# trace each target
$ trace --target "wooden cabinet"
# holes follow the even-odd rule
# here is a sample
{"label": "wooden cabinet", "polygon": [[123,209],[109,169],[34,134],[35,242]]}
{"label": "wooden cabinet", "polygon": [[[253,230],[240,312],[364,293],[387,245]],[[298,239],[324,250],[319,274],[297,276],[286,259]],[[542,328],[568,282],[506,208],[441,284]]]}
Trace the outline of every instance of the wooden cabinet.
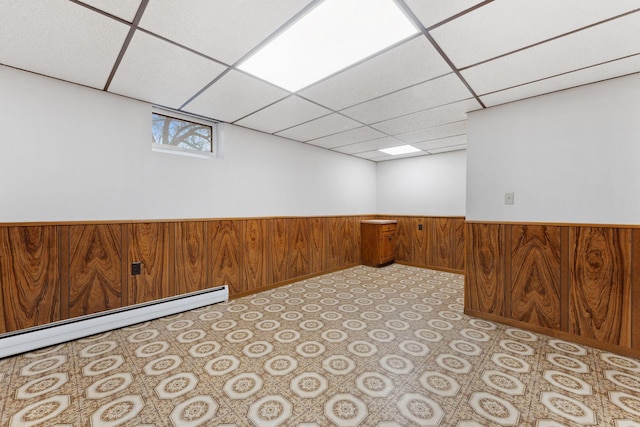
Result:
{"label": "wooden cabinet", "polygon": [[396,231],[396,220],[366,220],[361,222],[361,248],[362,264],[377,267],[385,264],[392,263],[395,259]]}

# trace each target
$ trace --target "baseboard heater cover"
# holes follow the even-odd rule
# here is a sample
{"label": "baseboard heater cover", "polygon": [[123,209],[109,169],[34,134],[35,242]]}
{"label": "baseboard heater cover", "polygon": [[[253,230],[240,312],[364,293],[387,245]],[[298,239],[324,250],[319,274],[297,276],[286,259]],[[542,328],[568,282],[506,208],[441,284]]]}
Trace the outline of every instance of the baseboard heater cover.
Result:
{"label": "baseboard heater cover", "polygon": [[128,326],[154,319],[171,315],[205,306],[228,301],[228,285],[149,302],[56,322],[41,326],[21,330],[0,335],[0,358],[6,357],[42,348]]}

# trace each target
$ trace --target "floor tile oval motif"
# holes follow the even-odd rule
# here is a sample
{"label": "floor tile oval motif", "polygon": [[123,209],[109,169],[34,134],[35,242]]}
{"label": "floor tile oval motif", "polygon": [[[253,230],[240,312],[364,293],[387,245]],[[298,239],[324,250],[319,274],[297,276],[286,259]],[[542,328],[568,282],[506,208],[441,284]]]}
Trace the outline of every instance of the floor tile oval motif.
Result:
{"label": "floor tile oval motif", "polygon": [[176,340],[181,343],[191,343],[197,341],[206,337],[206,332],[201,329],[191,329],[193,330],[184,331],[177,335]]}
{"label": "floor tile oval motif", "polygon": [[109,372],[118,368],[124,363],[124,358],[120,355],[113,355],[111,356],[107,356],[90,362],[83,367],[82,371],[84,376],[94,376],[103,374]]}
{"label": "floor tile oval motif", "polygon": [[293,329],[284,329],[274,334],[274,338],[277,342],[284,343],[291,343],[297,341],[301,337],[301,333]]}
{"label": "floor tile oval motif", "polygon": [[103,341],[105,342],[95,343],[81,349],[79,353],[80,357],[89,358],[104,354],[112,351],[117,348],[118,344],[114,341]]}
{"label": "floor tile oval motif", "polygon": [[127,340],[132,343],[138,343],[154,339],[159,335],[159,331],[156,329],[145,329],[147,330],[138,331],[131,334],[127,337]]}
{"label": "floor tile oval motif", "polygon": [[530,356],[534,354],[534,349],[530,346],[524,343],[519,342],[514,340],[499,340],[499,346],[506,351],[517,354],[521,356]]}
{"label": "floor tile oval motif", "polygon": [[193,326],[194,322],[193,320],[187,319],[183,319],[171,323],[166,326],[167,331],[177,331],[189,328],[189,327]]}
{"label": "floor tile oval motif", "polygon": [[600,356],[603,361],[618,368],[628,371],[636,373],[640,373],[640,361],[610,353],[601,353]]}
{"label": "floor tile oval motif", "polygon": [[256,322],[255,328],[261,331],[265,332],[272,331],[279,328],[281,325],[280,321],[268,319],[270,320],[263,320],[257,323]]}
{"label": "floor tile oval motif", "polygon": [[381,367],[389,372],[400,375],[404,375],[408,374],[413,371],[414,367],[413,363],[408,359],[402,356],[395,354],[386,354],[379,359],[379,364]]}
{"label": "floor tile oval motif", "polygon": [[640,393],[640,377],[636,375],[632,375],[627,373],[615,370],[605,370],[604,375],[606,379],[619,386],[627,389],[636,393]]}
{"label": "floor tile oval motif", "polygon": [[235,320],[229,319],[224,319],[216,322],[211,325],[212,330],[220,332],[229,330],[237,326],[237,322]]}
{"label": "floor tile oval motif", "polygon": [[354,427],[360,425],[368,415],[368,410],[366,404],[356,397],[349,393],[342,393],[332,396],[325,404],[324,415],[336,425],[343,427]]}
{"label": "floor tile oval motif", "polygon": [[367,324],[364,322],[357,319],[350,319],[343,322],[342,321],[342,326],[347,329],[353,331],[359,331],[364,329],[367,328]]}
{"label": "floor tile oval motif", "polygon": [[328,372],[334,375],[343,376],[341,375],[346,375],[353,371],[357,367],[354,361],[348,357],[343,355],[332,355],[322,361],[322,367]]}
{"label": "floor tile oval motif", "polygon": [[470,372],[472,368],[471,363],[467,360],[452,354],[441,354],[436,357],[436,363],[442,368],[454,373],[459,374],[465,374]]}
{"label": "floor tile oval motif", "polygon": [[457,395],[460,389],[459,383],[452,377],[436,371],[425,371],[420,377],[419,382],[424,388],[430,392],[443,397],[452,397]]}
{"label": "floor tile oval motif", "polygon": [[313,319],[309,319],[301,322],[300,322],[299,326],[301,330],[308,331],[315,331],[323,328],[324,327],[324,323],[318,320]]}
{"label": "floor tile oval motif", "polygon": [[279,355],[271,358],[264,363],[264,369],[270,374],[274,376],[281,376],[286,375],[296,369],[298,365],[298,361],[294,358],[288,355]]}
{"label": "floor tile oval motif", "polygon": [[155,388],[156,393],[160,399],[174,399],[194,390],[200,380],[193,374],[189,372],[182,372],[161,380]]}
{"label": "floor tile oval motif", "polygon": [[295,349],[296,353],[305,358],[313,358],[319,356],[324,353],[326,349],[325,345],[317,341],[312,340],[306,341],[301,343],[297,345]]}
{"label": "floor tile oval motif", "polygon": [[480,319],[471,319],[467,322],[473,327],[489,331],[493,331],[497,328],[496,324],[492,322]]}
{"label": "floor tile oval motif", "polygon": [[430,352],[430,348],[426,345],[420,342],[412,340],[404,340],[398,344],[398,348],[402,351],[412,356],[421,357],[426,356]]}
{"label": "floor tile oval motif", "polygon": [[514,376],[497,370],[489,370],[484,372],[481,378],[486,385],[505,394],[512,396],[517,396],[524,395],[526,390],[524,383]]}
{"label": "floor tile oval motif", "polygon": [[333,343],[337,343],[342,342],[348,339],[348,334],[342,330],[336,329],[329,329],[321,332],[321,338],[328,342]]}
{"label": "floor tile oval motif", "polygon": [[572,372],[579,373],[586,373],[590,372],[589,366],[580,360],[563,354],[555,353],[548,353],[546,356],[546,360],[558,367]]}
{"label": "floor tile oval motif", "polygon": [[282,320],[289,321],[298,321],[302,319],[303,319],[304,315],[301,313],[297,311],[288,311],[286,312],[281,314],[280,317]]}
{"label": "floor tile oval motif", "polygon": [[547,409],[553,413],[580,425],[597,425],[597,420],[594,411],[581,402],[565,395],[555,392],[542,392],[540,396],[540,401]]}
{"label": "floor tile oval motif", "polygon": [[145,405],[141,395],[127,395],[107,403],[102,406],[91,415],[91,421],[93,426],[109,427],[113,427],[121,425],[133,419],[138,415]]}
{"label": "floor tile oval motif", "polygon": [[484,392],[477,392],[472,394],[469,400],[470,405],[476,413],[489,420],[502,426],[517,426],[520,418],[520,412],[508,401],[492,394]]}
{"label": "floor tile oval motif", "polygon": [[526,331],[519,329],[511,328],[505,330],[505,333],[512,338],[523,341],[530,342],[534,342],[538,341],[538,336],[532,332]]}
{"label": "floor tile oval motif", "polygon": [[394,333],[389,331],[385,329],[372,329],[367,333],[368,337],[378,342],[387,343],[392,341],[397,337]]}
{"label": "floor tile oval motif", "polygon": [[215,341],[203,341],[191,347],[187,352],[193,357],[198,358],[207,357],[212,355],[216,353],[221,349],[221,345]]}
{"label": "floor tile oval motif", "polygon": [[49,397],[26,406],[12,416],[10,420],[9,427],[29,427],[38,425],[42,425],[47,421],[58,416],[70,406],[70,396],[63,395]]}
{"label": "floor tile oval motif", "polygon": [[585,396],[592,395],[592,386],[581,379],[568,373],[555,370],[545,370],[542,378],[554,386],[577,395]]}
{"label": "floor tile oval motif", "polygon": [[327,389],[328,385],[326,378],[315,372],[304,372],[292,379],[290,383],[290,389],[300,397],[303,398],[316,398]]}
{"label": "floor tile oval motif", "polygon": [[69,378],[67,373],[53,373],[42,377],[39,377],[26,383],[17,389],[15,393],[17,399],[29,399],[43,395],[54,391],[58,389],[68,382]]}
{"label": "floor tile oval motif", "polygon": [[418,393],[407,393],[402,396],[398,402],[397,406],[401,414],[406,418],[421,426],[438,426],[443,418],[444,416],[444,412],[439,404],[435,401]]}
{"label": "floor tile oval motif", "polygon": [[378,349],[376,345],[372,343],[365,341],[361,340],[357,340],[350,343],[347,347],[347,349],[350,353],[360,357],[370,357],[377,353]]}
{"label": "floor tile oval motif", "polygon": [[68,361],[68,357],[65,355],[57,355],[33,361],[21,368],[20,373],[21,376],[30,376],[39,375],[46,372],[56,369],[63,365]]}
{"label": "floor tile oval motif", "polygon": [[640,397],[629,394],[630,393],[615,391],[609,391],[608,396],[610,401],[624,411],[637,417],[640,417]]}
{"label": "floor tile oval motif", "polygon": [[417,329],[414,333],[414,334],[417,338],[425,340],[429,342],[439,342],[443,340],[443,335],[438,332],[427,329]]}
{"label": "floor tile oval motif", "polygon": [[241,320],[248,322],[251,322],[259,320],[263,318],[264,314],[260,312],[256,311],[249,311],[243,313],[239,316]]}
{"label": "floor tile oval motif", "polygon": [[530,372],[531,368],[530,364],[524,360],[508,354],[502,353],[496,353],[492,355],[491,360],[498,366],[505,369],[518,373],[525,373]]}
{"label": "floor tile oval motif", "polygon": [[481,355],[482,351],[481,347],[474,343],[468,341],[462,340],[451,340],[448,345],[451,349],[459,353],[469,356],[474,356]]}
{"label": "floor tile oval motif", "polygon": [[490,335],[483,331],[479,331],[474,329],[467,328],[461,329],[459,333],[465,338],[471,340],[479,342],[486,342],[490,340]]}
{"label": "floor tile oval motif", "polygon": [[89,386],[86,390],[86,395],[88,399],[101,399],[120,392],[128,388],[133,382],[133,376],[129,373],[119,373],[100,379]]}
{"label": "floor tile oval motif", "polygon": [[431,319],[426,322],[426,323],[429,327],[444,331],[448,331],[453,329],[453,324],[448,321],[440,319]]}
{"label": "floor tile oval motif", "polygon": [[246,341],[254,337],[254,332],[248,329],[237,329],[225,335],[225,341],[232,343],[240,343]]}
{"label": "floor tile oval motif", "polygon": [[385,376],[377,372],[368,371],[361,374],[356,380],[356,387],[362,392],[371,397],[377,398],[378,397],[387,397],[394,389],[393,382]]}
{"label": "floor tile oval motif", "polygon": [[333,311],[325,311],[320,314],[320,316],[323,320],[330,321],[336,321],[341,320],[344,318],[343,314]]}
{"label": "floor tile oval motif", "polygon": [[266,341],[256,341],[247,345],[242,349],[242,353],[246,356],[250,358],[259,358],[265,356],[269,354],[273,351],[274,345]]}
{"label": "floor tile oval motif", "polygon": [[140,346],[136,348],[135,353],[137,357],[144,358],[155,356],[164,352],[169,349],[170,345],[165,341],[154,341]]}
{"label": "floor tile oval motif", "polygon": [[144,371],[146,375],[161,375],[179,367],[182,363],[182,358],[177,355],[168,355],[149,361],[144,367]]}
{"label": "floor tile oval motif", "polygon": [[174,426],[187,427],[193,427],[206,425],[206,422],[212,419],[215,415],[219,407],[216,401],[211,396],[203,395],[195,396],[177,405],[171,412],[170,417]]}
{"label": "floor tile oval motif", "polygon": [[550,339],[547,344],[556,350],[566,353],[578,356],[584,356],[587,354],[586,349],[581,346],[577,344],[571,343],[565,341],[554,339]]}
{"label": "floor tile oval motif", "polygon": [[232,355],[223,355],[215,358],[209,361],[205,365],[205,371],[213,376],[222,376],[227,374],[233,371],[238,368],[240,364],[240,360],[236,356]]}
{"label": "floor tile oval motif", "polygon": [[267,427],[276,427],[284,424],[292,415],[292,404],[280,395],[267,395],[255,402],[249,407],[248,416],[256,426]]}
{"label": "floor tile oval motif", "polygon": [[230,399],[245,399],[257,393],[263,387],[263,379],[254,373],[242,373],[226,381],[225,385],[223,386],[223,390]]}

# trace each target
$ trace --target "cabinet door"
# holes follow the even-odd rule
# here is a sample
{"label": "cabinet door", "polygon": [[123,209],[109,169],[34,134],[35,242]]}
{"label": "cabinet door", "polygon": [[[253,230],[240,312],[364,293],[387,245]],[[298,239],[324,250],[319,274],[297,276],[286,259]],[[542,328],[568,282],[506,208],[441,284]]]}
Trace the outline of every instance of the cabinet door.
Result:
{"label": "cabinet door", "polygon": [[395,231],[390,231],[381,233],[380,256],[380,264],[395,260]]}

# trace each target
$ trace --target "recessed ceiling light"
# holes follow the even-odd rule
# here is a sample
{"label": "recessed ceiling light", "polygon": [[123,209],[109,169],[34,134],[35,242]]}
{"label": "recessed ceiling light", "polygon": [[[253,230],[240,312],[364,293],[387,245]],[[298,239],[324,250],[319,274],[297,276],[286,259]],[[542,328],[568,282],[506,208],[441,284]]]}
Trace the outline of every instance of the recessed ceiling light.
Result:
{"label": "recessed ceiling light", "polygon": [[293,92],[309,85],[417,33],[417,29],[392,0],[325,0],[302,18],[249,58],[238,66],[239,69]]}
{"label": "recessed ceiling light", "polygon": [[423,151],[411,145],[402,145],[404,146],[399,146],[383,149],[378,150],[378,151],[391,155],[397,155],[418,152]]}

